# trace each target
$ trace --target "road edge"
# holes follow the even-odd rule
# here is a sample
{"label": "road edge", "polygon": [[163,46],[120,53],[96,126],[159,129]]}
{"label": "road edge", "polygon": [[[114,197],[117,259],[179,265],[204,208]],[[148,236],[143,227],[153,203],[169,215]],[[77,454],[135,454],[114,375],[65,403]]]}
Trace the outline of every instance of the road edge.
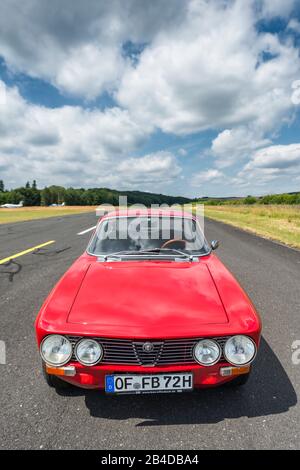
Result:
{"label": "road edge", "polygon": [[223,221],[204,215],[204,218],[221,224],[227,226],[231,227],[239,231],[249,234],[253,236],[272,243],[279,246],[295,251],[296,253],[300,253],[300,248],[297,248],[275,239],[259,234],[252,230],[243,228],[231,223],[227,223]]}

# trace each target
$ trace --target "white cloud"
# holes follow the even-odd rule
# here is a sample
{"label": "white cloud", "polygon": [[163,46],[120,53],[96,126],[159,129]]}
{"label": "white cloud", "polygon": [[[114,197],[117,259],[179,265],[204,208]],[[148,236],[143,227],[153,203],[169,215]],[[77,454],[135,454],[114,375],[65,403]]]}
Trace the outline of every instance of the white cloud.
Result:
{"label": "white cloud", "polygon": [[[146,4],[138,0],[85,1],[61,0],[28,0],[24,2],[1,0],[0,5],[0,56],[4,58],[10,73],[20,72],[43,79],[57,87],[62,94],[74,95],[90,102],[106,91],[116,99],[116,107],[104,111],[66,106],[52,110],[26,102],[15,87],[8,89],[0,80],[0,168],[9,185],[24,183],[24,174],[33,175],[42,185],[55,181],[62,184],[146,187],[154,191],[183,177],[175,157],[171,152],[149,150],[147,156],[131,157],[139,154],[139,146],[157,130],[163,137],[163,132],[181,136],[177,141],[170,136],[171,148],[176,149],[182,165],[188,165],[189,158],[193,159],[194,184],[227,184],[246,185],[260,174],[262,178],[276,178],[280,172],[290,172],[292,150],[285,147],[286,153],[270,144],[275,132],[293,115],[297,98],[300,65],[299,52],[291,34],[282,34],[258,32],[256,21],[280,16],[288,22],[287,31],[299,31],[299,20],[288,18],[295,5],[295,1],[263,0],[186,0],[154,0]],[[185,136],[207,130],[219,132],[204,157],[210,157],[215,168],[198,172],[195,150]],[[221,168],[244,167],[235,178],[223,175]],[[262,160],[271,162],[273,157],[282,168],[260,165]],[[131,59],[130,47],[136,48]]]}
{"label": "white cloud", "polygon": [[49,81],[63,92],[76,95],[88,99],[93,99],[107,89],[115,85],[122,72],[124,62],[118,42],[121,28],[114,21],[113,10],[107,8],[99,2],[86,2],[90,5],[67,0],[62,3],[55,0],[50,2],[30,0],[25,3],[19,3],[3,0],[0,5],[0,53],[13,71],[20,71],[39,78]]}
{"label": "white cloud", "polygon": [[283,170],[288,168],[295,167],[300,165],[300,142],[295,144],[283,145],[275,145],[264,148],[259,150],[255,152],[252,158],[245,168],[248,169],[258,168],[265,169],[274,169]]}
{"label": "white cloud", "polygon": [[218,134],[218,135],[212,142],[211,150],[216,159],[216,165],[221,168],[227,167],[239,161],[242,161],[250,157],[255,149],[265,146],[271,142],[267,139],[264,139],[261,135],[261,131],[241,126],[233,129],[227,129]]}
{"label": "white cloud", "polygon": [[268,18],[275,17],[273,16],[288,17],[289,15],[293,9],[295,7],[298,0],[262,0],[262,16]]}
{"label": "white cloud", "polygon": [[[236,171],[232,174],[225,174],[217,169],[211,169],[196,174],[192,180],[193,186],[204,188],[209,194],[220,195],[224,195],[224,191],[229,195],[261,194],[266,193],[279,192],[278,185],[285,191],[296,190],[300,175],[300,143],[295,144],[283,145],[271,145],[256,150],[254,145],[251,153],[249,148],[248,162],[244,164],[241,170]],[[275,184],[278,189],[273,189]]]}
{"label": "white cloud", "polygon": [[[187,18],[174,33],[165,34],[161,32],[144,51],[137,66],[126,70],[116,97],[120,104],[128,109],[139,121],[152,122],[163,131],[183,135],[207,129],[230,128],[237,126],[254,124],[264,132],[271,130],[291,109],[291,82],[300,75],[300,63],[298,51],[291,43],[280,42],[277,36],[267,33],[258,33],[255,28],[256,17],[250,1],[223,3],[213,1],[209,3],[200,0],[190,3]],[[263,60],[264,53],[268,53],[273,60]]]}
{"label": "white cloud", "polygon": [[[292,79],[299,73],[299,59],[296,50],[289,44],[281,45],[275,35],[256,33],[255,26],[254,0],[242,0],[235,2],[195,0],[182,1],[178,0],[154,0],[145,8],[144,3],[137,0],[102,2],[98,0],[89,0],[85,2],[28,0],[24,2],[2,0],[0,7],[0,52],[11,69],[20,71],[49,81],[64,93],[77,95],[89,100],[93,99],[105,91],[115,91],[120,102],[142,119],[151,119],[157,126],[166,131],[182,134],[209,128],[228,127],[254,120],[274,122],[281,112],[285,112],[290,105],[285,98]],[[137,67],[130,66],[121,45],[129,41],[146,44]],[[266,1],[262,2],[264,15],[285,15],[292,9],[293,1]],[[277,58],[257,67],[263,51],[279,54]]]}
{"label": "white cloud", "polygon": [[68,58],[67,57],[62,68],[58,69],[54,81],[58,88],[64,92],[78,96],[83,95],[87,100],[91,100],[97,97],[104,91],[111,91],[116,87],[119,80],[125,67],[125,61],[121,56],[117,48],[111,47],[97,47],[93,45],[85,45],[82,47],[78,48],[71,52]]}
{"label": "white cloud", "polygon": [[[3,0],[0,5],[0,51],[10,67],[49,81],[63,92],[80,96],[88,100],[94,99],[104,91],[114,92],[119,104],[129,110],[136,120],[151,123],[164,131],[181,135],[208,129],[230,128],[255,122],[266,132],[291,109],[291,82],[300,76],[300,63],[297,49],[290,43],[281,43],[276,35],[259,33],[255,29],[257,18],[254,0],[224,1],[189,0],[185,2],[178,0],[155,0],[146,7],[138,0],[103,2],[92,0],[85,2],[28,0],[15,6],[14,2]],[[292,9],[292,1],[265,1],[261,4],[265,15],[285,14]],[[131,64],[129,58],[125,59],[122,47],[128,40],[145,46],[137,66]],[[263,52],[273,55],[273,60],[262,61]]]}
{"label": "white cloud", "polygon": [[159,152],[139,158],[130,158],[130,155],[147,136],[151,128],[142,127],[132,120],[128,112],[117,108],[109,109],[102,112],[98,110],[85,110],[79,107],[66,107],[49,109],[27,103],[20,95],[16,88],[7,88],[0,80],[0,90],[4,90],[6,95],[6,104],[0,115],[0,169],[7,186],[12,185],[24,184],[24,179],[37,179],[40,185],[52,183],[79,186],[116,185],[123,188],[136,185],[144,189],[152,183],[168,185],[179,175],[180,169],[174,157],[168,152]]}
{"label": "white cloud", "polygon": [[178,154],[181,156],[186,156],[188,152],[187,151],[185,148],[181,148],[178,150]]}
{"label": "white cloud", "polygon": [[226,178],[224,174],[220,171],[216,169],[210,169],[205,171],[199,172],[194,175],[192,179],[192,185],[195,186],[201,186],[205,183],[217,183]]}
{"label": "white cloud", "polygon": [[289,21],[287,28],[291,30],[297,32],[295,33],[300,33],[300,23],[297,19],[293,18]]}
{"label": "white cloud", "polygon": [[295,144],[283,145],[274,145],[263,148],[254,152],[249,161],[238,174],[235,180],[235,184],[242,185],[255,186],[257,187],[266,185],[268,183],[275,181],[287,182],[290,190],[294,183],[295,186],[300,173],[300,143]]}
{"label": "white cloud", "polygon": [[0,53],[5,59],[10,68],[49,81],[63,92],[76,95],[88,99],[93,99],[104,91],[109,91],[115,88],[126,64],[121,46],[127,41],[140,42],[150,42],[159,29],[169,30],[176,27],[177,23],[184,17],[185,5],[181,0],[154,0],[146,6],[139,0],[113,0],[109,1],[91,0],[82,1],[66,0],[62,2],[58,0],[29,0],[22,2],[2,0],[0,4]]}
{"label": "white cloud", "polygon": [[177,163],[175,157],[170,152],[160,151],[161,152],[152,153],[139,158],[130,158],[120,162],[120,164],[117,168],[117,179],[118,185],[140,187],[140,185],[149,186],[148,190],[155,185],[155,187],[162,187],[166,184],[171,183],[178,177],[181,172],[181,169]]}

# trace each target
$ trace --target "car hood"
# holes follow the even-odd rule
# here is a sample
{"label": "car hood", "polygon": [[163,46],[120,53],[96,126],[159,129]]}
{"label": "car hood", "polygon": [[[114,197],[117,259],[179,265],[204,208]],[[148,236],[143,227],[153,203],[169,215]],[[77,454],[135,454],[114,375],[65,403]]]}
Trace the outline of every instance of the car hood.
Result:
{"label": "car hood", "polygon": [[113,262],[107,263],[95,262],[91,264],[81,284],[68,317],[68,323],[82,324],[97,327],[97,331],[101,330],[105,334],[110,334],[121,329],[135,331],[137,335],[144,334],[154,330],[161,329],[163,335],[175,325],[177,330],[189,332],[194,331],[199,333],[202,325],[209,324],[222,324],[227,323],[228,319],[219,295],[207,265],[201,262],[155,262],[132,261],[130,262]]}

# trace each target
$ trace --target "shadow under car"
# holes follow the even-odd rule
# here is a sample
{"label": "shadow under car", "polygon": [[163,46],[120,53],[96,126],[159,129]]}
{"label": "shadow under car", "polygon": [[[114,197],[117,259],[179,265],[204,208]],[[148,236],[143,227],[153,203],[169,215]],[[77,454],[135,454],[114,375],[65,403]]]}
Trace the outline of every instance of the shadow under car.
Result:
{"label": "shadow under car", "polygon": [[226,419],[231,419],[243,417],[255,417],[283,413],[297,404],[297,397],[292,384],[282,365],[266,341],[262,338],[258,355],[254,364],[251,376],[247,384],[242,387],[232,388],[228,385],[207,389],[202,389],[191,393],[167,394],[124,395],[110,396],[96,390],[88,390],[73,388],[57,393],[71,397],[81,395],[85,396],[86,405],[93,417],[116,420],[141,419],[137,426],[143,426],[216,423]]}

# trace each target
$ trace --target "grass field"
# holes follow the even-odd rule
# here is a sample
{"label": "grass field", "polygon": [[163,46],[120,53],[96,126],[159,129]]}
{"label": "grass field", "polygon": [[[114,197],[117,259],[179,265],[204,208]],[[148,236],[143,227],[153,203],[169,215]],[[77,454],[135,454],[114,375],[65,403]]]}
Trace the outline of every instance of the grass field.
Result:
{"label": "grass field", "polygon": [[[209,218],[224,222],[260,235],[264,237],[279,241],[293,247],[300,248],[300,205],[233,205],[211,206],[205,205],[205,216]],[[18,209],[0,209],[0,224],[24,221],[43,218],[71,215],[95,211],[96,206],[70,206],[66,207],[26,207]]]}
{"label": "grass field", "polygon": [[281,242],[293,247],[300,248],[300,205],[291,206],[277,205],[240,205],[224,205],[222,206],[205,206],[205,216],[209,218],[221,221],[241,228],[252,232],[267,238]]}
{"label": "grass field", "polygon": [[95,211],[96,206],[69,206],[67,207],[28,207],[13,209],[8,209],[0,208],[0,224],[17,222],[50,217],[64,216],[68,215],[79,214],[85,212],[91,212]]}

